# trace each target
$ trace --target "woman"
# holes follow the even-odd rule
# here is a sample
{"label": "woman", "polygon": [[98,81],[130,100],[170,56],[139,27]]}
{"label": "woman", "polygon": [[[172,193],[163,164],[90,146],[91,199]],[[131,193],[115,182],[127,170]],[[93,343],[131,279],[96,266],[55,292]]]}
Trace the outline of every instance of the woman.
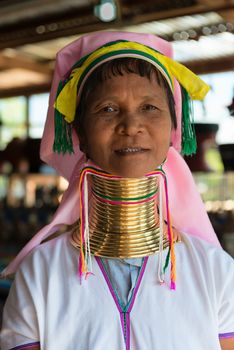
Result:
{"label": "woman", "polygon": [[[152,35],[112,32],[90,34],[83,37],[66,48],[58,55],[47,120],[41,148],[42,158],[69,180],[69,186],[51,224],[41,230],[24,249],[4,273],[6,275],[18,270],[5,308],[2,335],[2,349],[92,349],[175,349],[232,349],[234,344],[234,299],[233,292],[234,270],[233,260],[220,248],[192,179],[191,174],[178,151],[190,154],[195,151],[195,140],[189,117],[189,97],[202,99],[208,90],[206,84],[184,67],[171,59],[170,45]],[[61,224],[73,224],[71,231],[57,238],[43,244],[28,255],[30,251],[57,230]]]}

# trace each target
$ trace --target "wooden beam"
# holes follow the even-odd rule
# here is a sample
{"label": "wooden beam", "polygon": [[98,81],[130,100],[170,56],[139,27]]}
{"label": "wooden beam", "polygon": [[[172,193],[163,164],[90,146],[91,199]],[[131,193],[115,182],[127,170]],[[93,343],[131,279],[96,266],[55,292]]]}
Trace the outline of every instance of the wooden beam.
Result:
{"label": "wooden beam", "polygon": [[50,90],[51,84],[43,84],[45,85],[30,86],[17,88],[13,88],[1,91],[0,92],[0,99],[3,98],[5,98],[17,96],[29,96],[35,94],[43,93],[51,91]]}
{"label": "wooden beam", "polygon": [[[208,12],[213,11],[225,11],[230,13],[234,11],[233,2],[234,0],[219,0],[215,1],[207,0],[197,0],[200,2],[196,5],[178,8],[159,11],[151,11],[145,12],[147,7],[142,8],[142,13],[140,12],[141,4],[137,5],[131,1],[132,5],[120,5],[121,9],[121,17],[114,21],[109,23],[105,23],[97,19],[93,13],[93,7],[90,6],[80,10],[78,14],[73,11],[71,12],[58,15],[37,18],[32,21],[27,20],[23,23],[18,23],[14,25],[2,26],[1,29],[0,48],[15,47],[29,43],[34,43],[72,35],[81,34],[98,30],[102,30],[111,28],[122,28],[120,27],[163,19]],[[133,11],[137,8],[139,11]],[[124,7],[126,7],[126,11],[124,11]]]}
{"label": "wooden beam", "polygon": [[[84,26],[86,28],[93,24],[96,25],[99,23],[105,25],[105,23],[98,20],[93,13],[93,6],[88,6],[77,11],[71,10],[60,13],[57,13],[40,16],[32,19],[26,17],[24,21],[17,22],[12,24],[4,25],[0,26],[1,31],[0,42],[0,49],[8,47],[15,47],[30,43],[39,42],[75,34],[79,34],[80,32],[79,28]],[[87,33],[93,29],[87,29]],[[81,31],[82,34],[84,31]]]}
{"label": "wooden beam", "polygon": [[232,10],[226,10],[218,11],[218,13],[223,19],[226,23],[230,23],[234,24],[234,9]]}
{"label": "wooden beam", "polygon": [[234,55],[229,55],[231,56],[220,57],[216,59],[209,59],[198,61],[188,62],[184,62],[182,63],[194,72],[194,73],[199,74],[205,74],[222,72],[229,71],[233,71],[234,69]]}
{"label": "wooden beam", "polygon": [[158,20],[183,16],[210,12],[227,11],[234,11],[233,3],[231,4],[230,2],[226,3],[222,2],[217,4],[214,1],[213,4],[208,6],[201,3],[197,5],[163,11],[151,11],[151,13],[147,13],[139,15],[134,15],[130,18],[127,20],[132,22],[127,24],[129,25],[136,24]]}
{"label": "wooden beam", "polygon": [[48,64],[49,63],[41,63],[37,62],[34,60],[23,57],[21,56],[19,52],[14,52],[13,55],[7,55],[6,53],[0,52],[0,65],[1,69],[5,69],[20,68],[50,76],[49,77],[49,78],[52,76],[53,70]]}

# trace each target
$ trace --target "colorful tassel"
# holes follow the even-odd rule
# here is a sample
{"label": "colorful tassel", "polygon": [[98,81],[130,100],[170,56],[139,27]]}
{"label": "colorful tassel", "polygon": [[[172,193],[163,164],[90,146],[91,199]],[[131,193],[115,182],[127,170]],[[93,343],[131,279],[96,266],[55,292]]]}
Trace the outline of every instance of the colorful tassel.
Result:
{"label": "colorful tassel", "polygon": [[[165,282],[165,270],[163,267],[163,238],[164,232],[163,221],[163,202],[162,189],[163,191],[162,177],[160,177],[159,188],[159,200],[158,198],[159,206],[159,217],[160,225],[159,223],[160,229],[160,237],[159,250],[158,269],[158,278],[160,285],[163,285]],[[155,201],[155,212],[157,209],[157,204]]]}
{"label": "colorful tassel", "polygon": [[191,155],[196,153],[197,146],[196,137],[193,119],[193,112],[190,98],[188,93],[181,85],[182,97],[182,154],[185,155]]}
{"label": "colorful tassel", "polygon": [[176,258],[175,254],[174,245],[173,232],[171,222],[169,207],[169,204],[168,189],[166,176],[164,172],[162,172],[164,177],[164,185],[165,193],[166,209],[167,223],[168,231],[169,247],[171,266],[171,289],[174,290],[176,289]]}
{"label": "colorful tassel", "polygon": [[[65,119],[63,114],[59,112],[56,108],[56,104],[55,102],[54,117],[54,130],[55,134],[54,138],[53,149],[54,153],[63,153],[61,154],[70,153],[68,154],[74,153],[72,138],[72,125],[68,123]],[[64,83],[60,82],[58,89],[57,95],[57,97],[62,89],[63,89]]]}

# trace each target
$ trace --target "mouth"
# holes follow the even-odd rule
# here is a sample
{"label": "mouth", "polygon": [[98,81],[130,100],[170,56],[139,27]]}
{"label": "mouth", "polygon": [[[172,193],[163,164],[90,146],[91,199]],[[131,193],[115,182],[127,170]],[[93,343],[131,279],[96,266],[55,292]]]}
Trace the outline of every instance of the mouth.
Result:
{"label": "mouth", "polygon": [[122,148],[115,150],[115,153],[122,156],[132,155],[141,154],[149,151],[150,150],[145,148],[139,147],[125,147],[123,148]]}

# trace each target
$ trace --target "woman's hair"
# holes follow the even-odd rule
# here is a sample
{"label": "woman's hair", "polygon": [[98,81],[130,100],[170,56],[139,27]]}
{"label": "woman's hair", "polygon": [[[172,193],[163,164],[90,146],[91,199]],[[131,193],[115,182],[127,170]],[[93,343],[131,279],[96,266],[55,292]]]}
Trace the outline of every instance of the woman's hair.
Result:
{"label": "woman's hair", "polygon": [[166,93],[169,108],[173,127],[175,130],[177,127],[177,122],[175,110],[175,103],[174,99],[173,94],[165,78],[155,66],[148,62],[140,59],[134,58],[130,58],[126,57],[124,58],[119,58],[108,61],[102,64],[95,69],[90,75],[87,79],[83,87],[80,99],[76,112],[76,116],[73,124],[78,134],[82,134],[84,124],[84,120],[85,112],[88,100],[91,93],[99,84],[114,76],[122,76],[127,73],[128,74],[133,73],[137,74],[142,77],[146,77],[150,80],[156,76],[157,81],[159,85],[163,87]]}

